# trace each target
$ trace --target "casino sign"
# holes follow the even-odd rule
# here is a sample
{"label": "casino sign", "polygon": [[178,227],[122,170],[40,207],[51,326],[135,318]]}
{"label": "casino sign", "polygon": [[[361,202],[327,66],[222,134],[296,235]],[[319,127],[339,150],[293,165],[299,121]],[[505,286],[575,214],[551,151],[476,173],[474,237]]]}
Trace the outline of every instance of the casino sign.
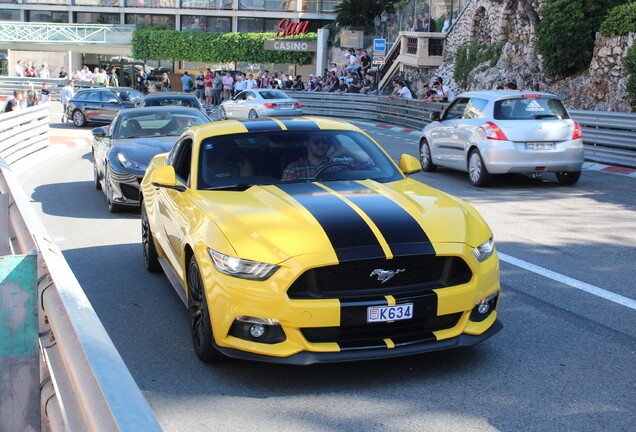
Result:
{"label": "casino sign", "polygon": [[279,21],[277,28],[276,39],[264,41],[264,49],[267,50],[282,51],[305,52],[317,52],[317,42],[313,41],[291,40],[283,40],[279,38],[306,34],[309,21],[293,22],[286,18],[284,18]]}

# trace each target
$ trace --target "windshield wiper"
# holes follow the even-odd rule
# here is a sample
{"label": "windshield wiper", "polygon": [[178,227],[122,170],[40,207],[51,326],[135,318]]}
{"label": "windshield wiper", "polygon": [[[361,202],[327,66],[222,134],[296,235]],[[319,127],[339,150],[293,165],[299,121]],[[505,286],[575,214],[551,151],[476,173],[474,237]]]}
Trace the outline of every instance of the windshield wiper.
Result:
{"label": "windshield wiper", "polygon": [[243,191],[248,189],[253,186],[254,186],[254,184],[248,183],[237,183],[235,184],[226,185],[218,186],[213,186],[203,189],[206,190],[238,190]]}

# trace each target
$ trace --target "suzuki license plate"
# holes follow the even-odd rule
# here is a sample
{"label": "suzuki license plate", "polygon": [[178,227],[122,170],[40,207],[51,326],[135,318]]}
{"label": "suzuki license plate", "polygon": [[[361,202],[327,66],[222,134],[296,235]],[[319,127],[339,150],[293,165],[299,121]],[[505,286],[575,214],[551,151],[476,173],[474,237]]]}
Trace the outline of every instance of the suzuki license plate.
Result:
{"label": "suzuki license plate", "polygon": [[554,150],[555,148],[555,143],[551,142],[531,142],[527,143],[527,149],[530,150]]}
{"label": "suzuki license plate", "polygon": [[411,319],[413,316],[413,303],[407,303],[391,306],[374,306],[368,307],[368,311],[367,322],[384,322],[400,320]]}

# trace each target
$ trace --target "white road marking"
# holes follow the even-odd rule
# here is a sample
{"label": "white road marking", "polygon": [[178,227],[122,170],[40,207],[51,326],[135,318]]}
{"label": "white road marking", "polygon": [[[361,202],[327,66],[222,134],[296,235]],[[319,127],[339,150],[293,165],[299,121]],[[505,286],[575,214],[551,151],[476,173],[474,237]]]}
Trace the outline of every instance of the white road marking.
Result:
{"label": "white road marking", "polygon": [[627,307],[636,311],[636,300],[631,299],[578,280],[569,277],[527,262],[500,252],[497,252],[500,260],[556,281],[588,293]]}

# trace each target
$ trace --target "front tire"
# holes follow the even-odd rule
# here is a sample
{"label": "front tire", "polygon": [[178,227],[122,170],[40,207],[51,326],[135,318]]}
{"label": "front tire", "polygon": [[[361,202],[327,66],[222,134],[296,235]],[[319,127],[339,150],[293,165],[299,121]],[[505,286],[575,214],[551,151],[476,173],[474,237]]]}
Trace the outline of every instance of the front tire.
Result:
{"label": "front tire", "polygon": [[141,220],[142,242],[144,258],[146,269],[151,272],[155,272],[159,271],[161,267],[158,259],[158,255],[150,227],[144,202],[142,200],[141,205]]}
{"label": "front tire", "polygon": [[75,110],[72,115],[73,122],[76,127],[82,127],[86,125],[86,119],[83,113],[79,110]]}
{"label": "front tire", "polygon": [[474,186],[481,187],[486,185],[491,181],[491,176],[488,172],[481,156],[477,149],[473,149],[469,154],[468,165],[468,170],[469,178],[471,182]]}
{"label": "front tire", "polygon": [[256,111],[252,109],[249,113],[248,116],[249,119],[254,119],[258,118],[258,115]]}
{"label": "front tire", "polygon": [[225,120],[227,119],[227,115],[224,107],[222,106],[220,106],[218,112],[219,112],[219,116],[220,120]]}
{"label": "front tire", "polygon": [[187,274],[188,296],[188,303],[190,327],[194,350],[199,358],[204,362],[217,362],[225,358],[214,346],[214,337],[212,329],[209,310],[207,304],[204,285],[200,275],[198,264],[195,257],[193,255],[189,262]]}
{"label": "front tire", "polygon": [[579,179],[581,174],[580,170],[575,172],[558,172],[556,173],[556,177],[559,183],[563,185],[574,185]]}
{"label": "front tire", "polygon": [[431,157],[430,147],[426,139],[422,139],[420,146],[420,161],[423,171],[430,172],[434,171],[438,168],[432,161],[432,155]]}

